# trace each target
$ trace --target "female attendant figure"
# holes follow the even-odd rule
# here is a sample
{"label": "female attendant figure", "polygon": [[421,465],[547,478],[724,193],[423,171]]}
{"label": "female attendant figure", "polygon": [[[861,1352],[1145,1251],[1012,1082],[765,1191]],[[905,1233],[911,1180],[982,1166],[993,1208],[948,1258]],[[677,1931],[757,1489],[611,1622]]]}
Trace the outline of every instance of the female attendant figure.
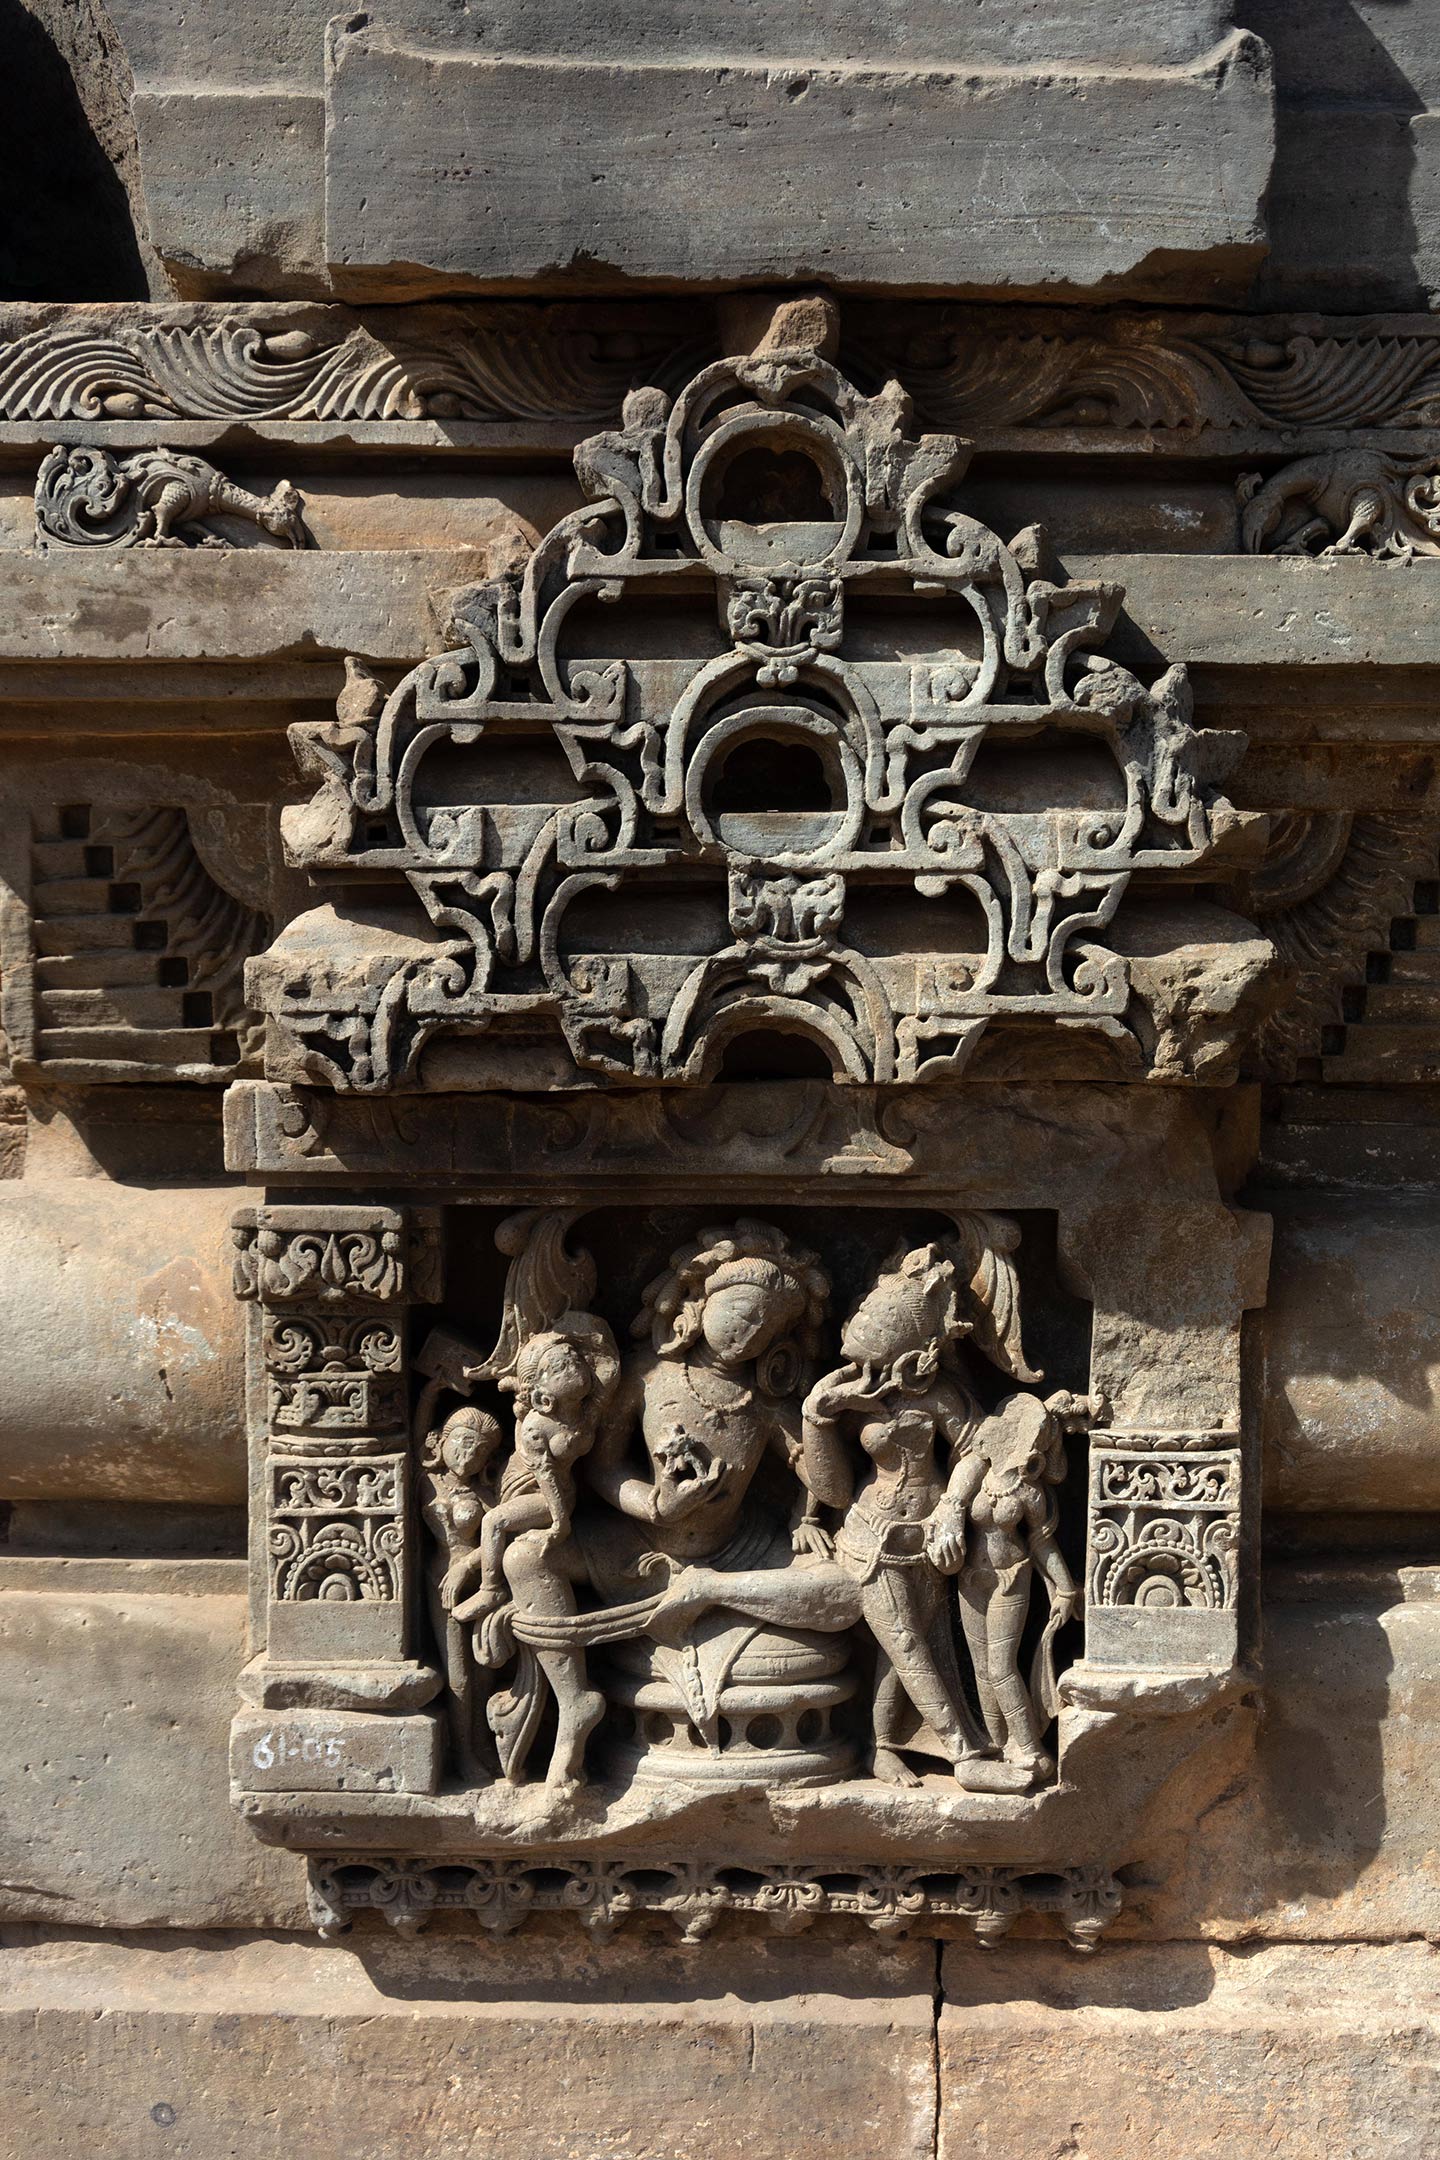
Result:
{"label": "female attendant figure", "polygon": [[469,1630],[452,1611],[454,1587],[475,1547],[487,1510],[482,1483],[503,1438],[497,1420],[481,1409],[467,1405],[455,1410],[440,1427],[425,1434],[421,1442],[420,1506],[434,1542],[426,1580],[430,1615],[447,1680],[446,1704],[455,1766],[466,1781],[476,1784],[493,1776],[493,1764],[485,1761],[477,1740],[478,1681]]}
{"label": "female attendant figure", "polygon": [[[984,1742],[963,1695],[945,1593],[945,1577],[960,1564],[964,1520],[943,1509],[946,1490],[936,1447],[943,1440],[951,1457],[963,1450],[980,1420],[979,1407],[955,1371],[951,1346],[970,1330],[962,1312],[954,1259],[936,1244],[894,1254],[846,1323],[840,1343],[845,1362],[813,1388],[803,1407],[803,1476],[817,1500],[846,1512],[834,1542],[835,1563],[854,1586],[856,1618],[864,1621],[876,1645],[872,1722],[873,1775],[899,1785],[920,1782],[899,1751],[910,1746],[958,1765],[983,1752]],[[857,1480],[853,1442],[869,1463]]]}
{"label": "female attendant figure", "polygon": [[[681,1628],[711,1606],[821,1630],[866,1625],[876,1646],[872,1758],[875,1775],[890,1782],[917,1782],[900,1751],[938,1754],[957,1769],[990,1750],[963,1693],[944,1582],[965,1560],[967,1461],[984,1414],[966,1379],[961,1348],[968,1338],[1012,1378],[1037,1379],[1024,1361],[1012,1254],[1020,1233],[1007,1217],[974,1212],[956,1218],[956,1237],[894,1253],[851,1316],[841,1337],[845,1362],[811,1389],[803,1407],[798,1471],[810,1500],[804,1516],[805,1548],[817,1556],[790,1565],[723,1575],[701,1564],[676,1576],[651,1624],[652,1632]],[[817,1511],[821,1506],[845,1511],[832,1543]],[[857,1481],[857,1453],[869,1463]]]}
{"label": "female attendant figure", "polygon": [[[972,1529],[959,1583],[960,1610],[988,1733],[1005,1758],[1041,1778],[1054,1771],[1042,1737],[1059,1709],[1053,1658],[1054,1635],[1079,1607],[1079,1592],[1056,1540],[1057,1510],[1054,1491],[1065,1474],[1065,1432],[1084,1431],[1100,1412],[1096,1399],[1058,1391],[1043,1402],[1030,1395],[1013,1395],[981,1423],[952,1478],[948,1504],[966,1512]],[[1019,1650],[1036,1572],[1047,1586],[1050,1610],[1027,1687],[1019,1671]]]}
{"label": "female attendant figure", "polygon": [[[619,1360],[610,1328],[592,1314],[569,1311],[550,1328],[522,1342],[512,1371],[498,1385],[516,1397],[515,1448],[502,1473],[499,1502],[483,1519],[477,1551],[463,1561],[452,1582],[453,1618],[462,1624],[479,1619],[476,1653],[480,1663],[492,1667],[506,1662],[515,1647],[510,1602],[515,1583],[521,1584],[527,1609],[550,1618],[574,1616],[575,1555],[569,1549],[577,1463],[589,1452],[619,1374]],[[557,1735],[547,1782],[561,1787],[577,1782],[582,1774],[585,1742],[605,1711],[605,1697],[588,1685],[585,1648],[560,1642],[534,1647],[533,1656],[549,1684],[557,1705]],[[523,1684],[491,1702],[491,1717],[506,1777],[518,1782],[539,1716],[540,1690]],[[508,1560],[523,1539],[525,1555],[511,1577]],[[458,1596],[478,1569],[481,1586],[469,1597]],[[529,1671],[530,1648],[522,1643],[522,1662]]]}

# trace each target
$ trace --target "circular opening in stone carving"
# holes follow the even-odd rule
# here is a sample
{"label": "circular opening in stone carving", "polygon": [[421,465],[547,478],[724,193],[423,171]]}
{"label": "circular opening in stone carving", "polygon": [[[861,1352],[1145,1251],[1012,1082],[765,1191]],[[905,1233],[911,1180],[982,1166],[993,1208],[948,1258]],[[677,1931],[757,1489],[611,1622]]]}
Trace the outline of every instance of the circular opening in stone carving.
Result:
{"label": "circular opening in stone carving", "polygon": [[782,1722],[778,1716],[767,1713],[750,1719],[745,1736],[749,1744],[760,1750],[767,1750],[778,1746],[783,1738],[784,1730]]}
{"label": "circular opening in stone carving", "polygon": [[743,813],[828,811],[834,807],[830,781],[817,750],[807,741],[759,736],[737,741],[721,758],[713,782],[712,803],[718,819],[731,812]]}
{"label": "circular opening in stone carving", "polygon": [[792,720],[789,708],[773,707],[729,716],[702,738],[692,762],[689,786],[697,798],[698,828],[736,854],[774,860],[814,854],[834,840],[847,819],[850,792],[844,754],[828,720],[814,722],[808,712]]}
{"label": "circular opening in stone carving", "polygon": [[857,537],[861,509],[847,462],[830,436],[815,424],[793,415],[741,416],[722,424],[701,448],[693,462],[687,494],[688,516],[696,542],[713,561],[742,568],[776,570],[810,567],[841,558]]}
{"label": "circular opening in stone carving", "polygon": [[668,1743],[672,1736],[672,1725],[670,1719],[661,1712],[653,1711],[645,1716],[644,1727],[645,1738],[653,1745],[659,1746]]}
{"label": "circular opening in stone carving", "polygon": [[818,1744],[824,1737],[825,1721],[821,1710],[812,1707],[802,1713],[797,1726],[797,1739],[802,1746],[812,1747]]}
{"label": "circular opening in stone carving", "polygon": [[836,506],[826,494],[818,464],[811,458],[795,450],[780,450],[765,443],[739,450],[720,470],[715,512],[720,521],[755,526],[787,522],[834,523]]}

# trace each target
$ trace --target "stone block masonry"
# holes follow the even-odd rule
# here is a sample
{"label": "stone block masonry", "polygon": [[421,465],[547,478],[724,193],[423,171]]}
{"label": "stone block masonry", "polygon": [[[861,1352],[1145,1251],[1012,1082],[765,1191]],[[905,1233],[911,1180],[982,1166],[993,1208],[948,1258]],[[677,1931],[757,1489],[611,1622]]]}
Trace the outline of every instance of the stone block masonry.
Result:
{"label": "stone block masonry", "polygon": [[195,10],[23,0],[30,156],[0,306],[0,2159],[352,2153],[359,2160],[800,2160],[854,2150],[911,2160],[1432,2154],[1440,1516],[1434,1218],[1440,1184],[1440,388],[1427,153],[1438,76],[1425,24],[1325,0],[1311,24],[1217,0],[957,6],[595,4]]}

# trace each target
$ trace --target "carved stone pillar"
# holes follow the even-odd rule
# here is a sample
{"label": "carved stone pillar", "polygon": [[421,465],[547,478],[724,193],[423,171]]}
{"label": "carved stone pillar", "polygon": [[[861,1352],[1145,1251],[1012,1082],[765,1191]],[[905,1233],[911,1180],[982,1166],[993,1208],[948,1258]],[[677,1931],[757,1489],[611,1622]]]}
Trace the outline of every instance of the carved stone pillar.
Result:
{"label": "carved stone pillar", "polygon": [[250,1308],[247,1348],[251,1470],[252,1631],[257,1653],[242,1679],[243,1691],[255,1708],[236,1720],[231,1762],[238,1789],[433,1789],[438,1761],[435,1717],[422,1709],[439,1689],[439,1674],[418,1652],[406,1331],[411,1305],[438,1296],[439,1253],[433,1216],[421,1212],[370,1206],[279,1205],[244,1210],[235,1218],[235,1289]]}
{"label": "carved stone pillar", "polygon": [[1091,1431],[1090,1442],[1086,1617],[1087,1662],[1099,1667],[1227,1669],[1238,1657],[1238,1582],[1243,1490],[1242,1455],[1237,1432]]}

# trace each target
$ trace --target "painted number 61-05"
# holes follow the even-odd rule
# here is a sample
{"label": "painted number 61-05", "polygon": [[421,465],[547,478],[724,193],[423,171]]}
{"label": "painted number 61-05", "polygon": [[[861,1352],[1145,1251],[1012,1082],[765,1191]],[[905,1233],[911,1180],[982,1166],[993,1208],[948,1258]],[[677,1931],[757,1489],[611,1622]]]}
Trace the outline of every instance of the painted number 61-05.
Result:
{"label": "painted number 61-05", "polygon": [[292,1762],[339,1764],[343,1754],[343,1741],[337,1736],[325,1737],[310,1735],[300,1738],[291,1737],[282,1732],[266,1732],[252,1745],[252,1761],[255,1768],[264,1771]]}

